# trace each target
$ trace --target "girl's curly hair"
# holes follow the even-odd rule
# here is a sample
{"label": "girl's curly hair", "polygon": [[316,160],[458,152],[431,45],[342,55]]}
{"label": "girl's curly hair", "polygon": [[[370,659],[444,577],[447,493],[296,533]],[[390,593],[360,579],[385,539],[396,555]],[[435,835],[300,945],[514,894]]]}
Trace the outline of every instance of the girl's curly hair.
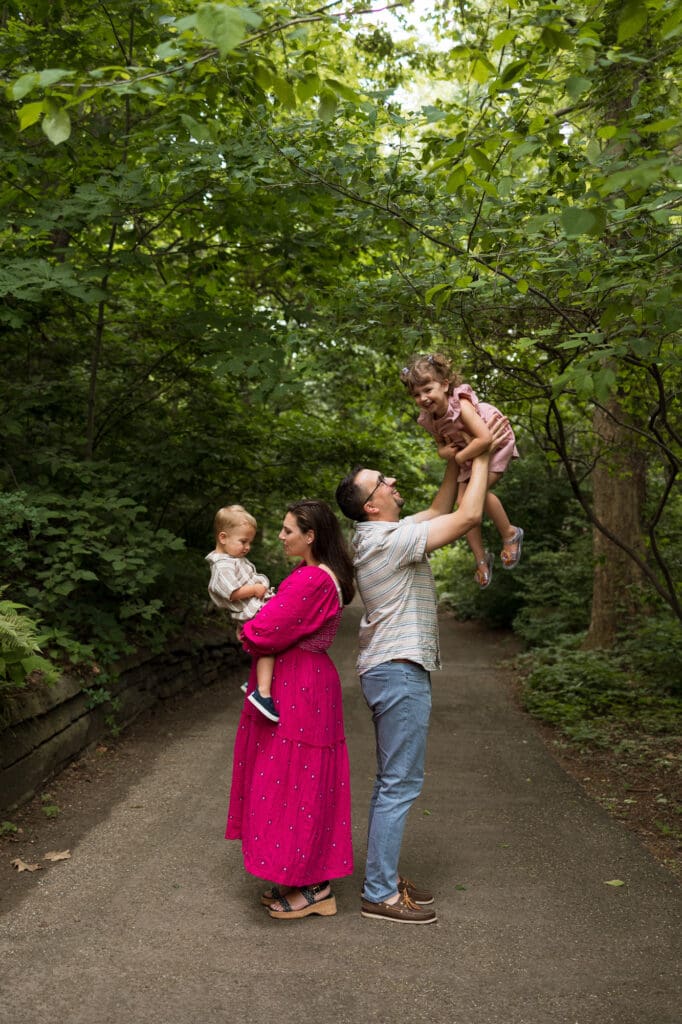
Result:
{"label": "girl's curly hair", "polygon": [[448,394],[452,393],[454,387],[462,383],[462,377],[452,369],[452,360],[442,352],[435,352],[431,354],[416,354],[411,357],[408,363],[400,372],[400,379],[410,392],[433,379],[441,382],[447,380],[449,384]]}

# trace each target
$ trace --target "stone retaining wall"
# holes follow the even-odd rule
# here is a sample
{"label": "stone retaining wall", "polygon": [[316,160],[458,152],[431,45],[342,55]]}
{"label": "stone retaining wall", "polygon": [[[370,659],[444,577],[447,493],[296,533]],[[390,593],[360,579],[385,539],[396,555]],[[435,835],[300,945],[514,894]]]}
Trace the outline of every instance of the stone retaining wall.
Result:
{"label": "stone retaining wall", "polygon": [[[105,715],[112,712],[107,705],[91,708],[91,698],[81,690],[83,680],[65,675],[52,687],[23,690],[10,700],[8,725],[0,727],[0,811],[8,811],[28,800],[52,777],[89,746],[107,733]],[[216,629],[175,642],[159,656],[141,651],[117,665],[119,675],[117,685],[108,687],[121,704],[115,715],[116,725],[123,728],[157,701],[239,675],[245,679],[249,661],[235,640],[232,631]]]}

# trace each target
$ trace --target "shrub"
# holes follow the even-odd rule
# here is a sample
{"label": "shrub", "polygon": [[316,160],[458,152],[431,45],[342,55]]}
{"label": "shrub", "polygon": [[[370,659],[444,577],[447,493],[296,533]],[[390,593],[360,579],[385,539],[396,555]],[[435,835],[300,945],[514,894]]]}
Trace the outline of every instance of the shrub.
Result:
{"label": "shrub", "polygon": [[554,643],[559,636],[584,632],[589,624],[592,581],[591,544],[585,533],[580,532],[572,544],[556,550],[544,550],[528,555],[525,572],[519,579],[523,606],[514,619],[513,630],[531,647]]}
{"label": "shrub", "polygon": [[155,529],[142,505],[124,497],[106,480],[102,488],[84,489],[76,498],[48,491],[0,493],[0,546],[3,575],[13,581],[7,596],[28,607],[45,622],[43,632],[52,647],[61,648],[72,661],[91,654],[93,643],[98,649],[98,659],[112,660],[131,649],[131,644],[148,641],[169,627],[161,612],[172,594],[163,581],[175,556],[183,550],[183,542],[164,529]]}
{"label": "shrub", "polygon": [[619,648],[638,677],[661,692],[682,696],[682,626],[666,609],[644,617],[640,621],[629,628],[627,633],[619,639]]}
{"label": "shrub", "polygon": [[634,680],[624,656],[617,656],[611,651],[578,649],[582,635],[565,637],[551,646],[536,649],[520,659],[528,671],[523,681],[522,704],[532,715],[559,727],[570,737],[578,741],[607,742],[614,726],[637,724],[647,732],[665,732],[677,730],[682,712],[682,700],[673,696],[662,696],[657,689]]}

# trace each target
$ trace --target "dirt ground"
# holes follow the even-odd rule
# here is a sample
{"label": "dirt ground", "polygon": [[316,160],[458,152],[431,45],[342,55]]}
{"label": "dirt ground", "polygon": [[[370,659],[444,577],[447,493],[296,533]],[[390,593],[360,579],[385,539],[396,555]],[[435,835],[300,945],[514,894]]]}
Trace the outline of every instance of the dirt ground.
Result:
{"label": "dirt ground", "polygon": [[[551,755],[591,798],[595,800],[616,820],[633,833],[652,855],[678,879],[682,882],[682,736],[656,736],[634,731],[621,733],[616,748],[610,749],[572,742],[558,729],[527,715]],[[526,714],[522,707],[520,678],[509,673],[507,681],[514,704]]]}
{"label": "dirt ground", "polygon": [[574,777],[585,791],[638,838],[654,857],[682,881],[682,738],[632,735],[623,750],[622,740],[618,750],[581,748],[567,741],[557,730],[538,724],[538,729],[548,749],[564,770]]}

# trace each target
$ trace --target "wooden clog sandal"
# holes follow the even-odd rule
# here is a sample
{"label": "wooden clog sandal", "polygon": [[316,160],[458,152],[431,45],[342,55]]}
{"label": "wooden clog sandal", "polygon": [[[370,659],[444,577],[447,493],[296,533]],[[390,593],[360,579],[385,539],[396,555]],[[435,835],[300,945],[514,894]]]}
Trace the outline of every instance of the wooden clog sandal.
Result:
{"label": "wooden clog sandal", "polygon": [[[329,883],[325,881],[316,885],[300,887],[299,891],[306,901],[306,906],[299,908],[293,908],[285,896],[281,896],[276,902],[268,907],[268,914],[275,919],[298,919],[314,914],[322,916],[334,916],[337,912],[336,900],[330,888],[329,895],[320,900],[315,898],[328,887]],[[283,909],[276,909],[277,905]]]}

